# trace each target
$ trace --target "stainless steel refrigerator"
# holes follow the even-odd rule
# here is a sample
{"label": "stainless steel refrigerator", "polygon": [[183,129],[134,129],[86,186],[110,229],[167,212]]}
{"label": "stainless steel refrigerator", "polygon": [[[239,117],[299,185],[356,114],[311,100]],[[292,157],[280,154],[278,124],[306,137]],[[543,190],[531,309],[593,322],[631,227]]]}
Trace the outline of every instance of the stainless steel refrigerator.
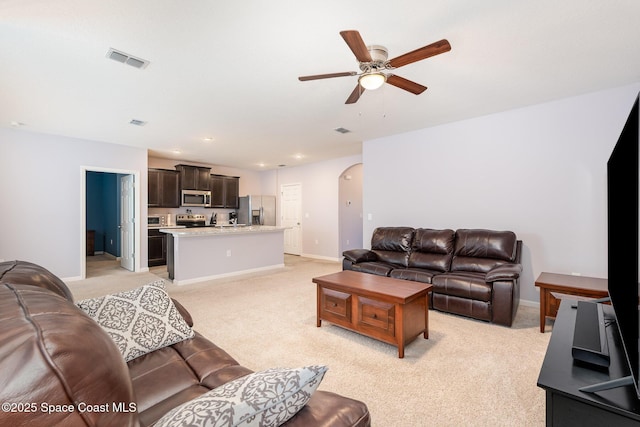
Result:
{"label": "stainless steel refrigerator", "polygon": [[238,224],[257,225],[265,225],[276,226],[276,196],[254,195],[247,196],[239,197],[239,203],[238,216],[237,220]]}

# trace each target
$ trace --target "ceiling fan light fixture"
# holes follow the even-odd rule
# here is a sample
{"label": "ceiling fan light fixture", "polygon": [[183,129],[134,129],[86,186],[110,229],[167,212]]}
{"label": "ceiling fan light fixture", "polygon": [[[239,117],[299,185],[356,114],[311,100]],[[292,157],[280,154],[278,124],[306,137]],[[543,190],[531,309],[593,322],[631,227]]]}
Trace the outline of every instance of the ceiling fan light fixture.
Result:
{"label": "ceiling fan light fixture", "polygon": [[376,72],[371,73],[367,73],[360,76],[358,80],[359,84],[366,90],[373,90],[377,89],[383,85],[386,80],[386,76],[382,73]]}

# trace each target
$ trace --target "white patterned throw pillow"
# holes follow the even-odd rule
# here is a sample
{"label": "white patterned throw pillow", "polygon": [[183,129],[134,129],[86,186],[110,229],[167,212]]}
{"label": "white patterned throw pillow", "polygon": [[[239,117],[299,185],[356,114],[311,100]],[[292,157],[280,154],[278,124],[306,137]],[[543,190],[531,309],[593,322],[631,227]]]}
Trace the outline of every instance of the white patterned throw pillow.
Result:
{"label": "white patterned throw pillow", "polygon": [[124,357],[126,362],[150,352],[193,337],[194,332],[178,311],[164,288],[164,280],[158,280],[133,290],[80,301],[76,304],[101,326],[111,337]]}
{"label": "white patterned throw pillow", "polygon": [[296,369],[274,368],[248,375],[229,382],[173,409],[157,422],[154,427],[198,426],[219,427],[223,426],[230,427],[275,427],[283,424],[303,408],[319,385],[328,368],[324,366],[308,366]]}

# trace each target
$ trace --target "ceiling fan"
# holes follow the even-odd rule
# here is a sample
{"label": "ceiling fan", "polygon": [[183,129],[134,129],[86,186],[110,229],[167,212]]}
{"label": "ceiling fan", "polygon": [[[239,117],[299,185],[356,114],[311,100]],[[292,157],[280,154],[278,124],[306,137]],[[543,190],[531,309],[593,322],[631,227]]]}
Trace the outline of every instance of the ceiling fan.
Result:
{"label": "ceiling fan", "polygon": [[425,91],[427,87],[391,73],[386,74],[381,71],[386,70],[390,71],[408,64],[416,62],[452,50],[449,42],[444,39],[388,60],[388,52],[385,47],[377,45],[366,46],[359,32],[355,30],[348,30],[339,32],[359,62],[360,74],[356,71],[304,76],[299,77],[299,81],[305,81],[329,78],[359,75],[358,83],[345,103],[350,104],[356,103],[365,89],[374,90],[387,83],[417,95]]}

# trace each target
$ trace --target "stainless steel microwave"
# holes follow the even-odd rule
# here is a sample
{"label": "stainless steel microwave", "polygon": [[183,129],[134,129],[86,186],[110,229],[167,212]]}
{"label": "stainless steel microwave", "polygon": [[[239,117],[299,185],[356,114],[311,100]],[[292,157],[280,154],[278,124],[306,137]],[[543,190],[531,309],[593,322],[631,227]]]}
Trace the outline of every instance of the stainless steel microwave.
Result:
{"label": "stainless steel microwave", "polygon": [[189,190],[182,190],[181,197],[181,206],[194,207],[211,207],[211,191]]}

